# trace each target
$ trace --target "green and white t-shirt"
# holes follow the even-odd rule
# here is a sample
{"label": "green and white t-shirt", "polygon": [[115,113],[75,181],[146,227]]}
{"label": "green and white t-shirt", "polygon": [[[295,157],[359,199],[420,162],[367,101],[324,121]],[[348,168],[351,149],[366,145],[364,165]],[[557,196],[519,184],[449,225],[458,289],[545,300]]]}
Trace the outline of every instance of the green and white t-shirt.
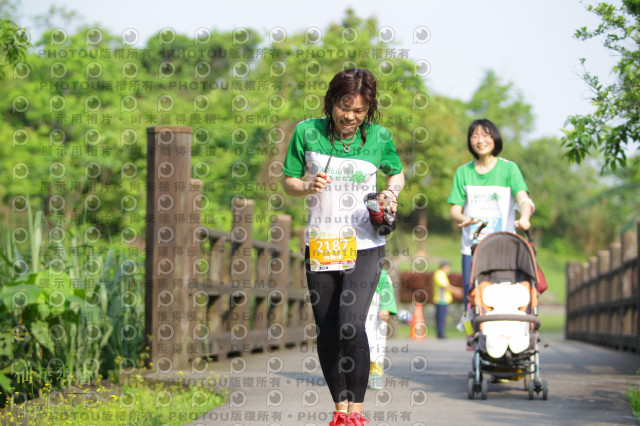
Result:
{"label": "green and white t-shirt", "polygon": [[384,245],[385,241],[384,237],[377,234],[370,222],[368,212],[363,200],[366,194],[376,191],[376,173],[379,168],[388,176],[398,174],[403,170],[389,130],[376,124],[365,124],[366,142],[362,147],[362,138],[359,130],[350,145],[350,151],[346,154],[340,141],[336,139],[334,148],[326,134],[327,118],[313,118],[300,122],[295,128],[283,166],[283,174],[292,177],[304,177],[311,181],[319,171],[324,171],[331,157],[327,174],[332,180],[322,193],[308,195],[308,210],[309,214],[306,241],[308,245],[310,227],[324,230],[339,230],[347,225],[356,229],[357,249],[361,250]]}
{"label": "green and white t-shirt", "polygon": [[[496,165],[487,173],[481,175],[475,169],[473,161],[463,165],[457,169],[449,198],[447,203],[463,206],[463,212],[464,216],[485,220],[489,225],[481,232],[480,239],[488,234],[501,231],[515,232],[515,195],[522,190],[529,192],[521,172],[514,162],[498,157]],[[462,254],[471,255],[471,237],[480,223],[462,228]]]}

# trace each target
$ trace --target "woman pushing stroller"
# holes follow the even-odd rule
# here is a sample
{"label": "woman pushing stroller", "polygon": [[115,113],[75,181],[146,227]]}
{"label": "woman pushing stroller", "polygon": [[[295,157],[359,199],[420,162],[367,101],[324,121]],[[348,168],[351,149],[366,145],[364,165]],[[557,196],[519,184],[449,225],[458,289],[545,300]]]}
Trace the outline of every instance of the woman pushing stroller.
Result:
{"label": "woman pushing stroller", "polygon": [[[499,156],[503,146],[501,135],[496,125],[487,119],[480,119],[472,122],[468,129],[467,147],[475,159],[459,167],[456,172],[448,201],[450,205],[450,216],[462,229],[462,269],[465,306],[468,310],[468,302],[472,261],[472,236],[481,221],[488,224],[480,234],[480,240],[487,234],[501,231],[514,232],[517,227],[526,231],[530,228],[529,219],[535,207],[529,196],[527,187],[521,172],[516,164]],[[516,203],[520,212],[520,217],[516,221],[515,216]]]}

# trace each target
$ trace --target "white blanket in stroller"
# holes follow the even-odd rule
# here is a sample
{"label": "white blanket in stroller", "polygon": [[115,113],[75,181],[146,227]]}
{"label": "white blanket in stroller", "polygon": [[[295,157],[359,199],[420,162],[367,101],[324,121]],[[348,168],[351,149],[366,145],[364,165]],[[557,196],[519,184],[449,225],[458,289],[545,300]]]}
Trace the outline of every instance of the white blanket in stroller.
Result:
{"label": "white blanket in stroller", "polygon": [[[483,333],[486,339],[486,351],[492,358],[501,358],[509,347],[514,354],[525,351],[530,345],[530,323],[518,321],[489,321],[483,323]],[[507,314],[526,315],[518,308],[527,306],[530,301],[530,294],[523,285],[507,282],[487,286],[483,292],[482,299],[484,304],[494,309],[485,315]]]}

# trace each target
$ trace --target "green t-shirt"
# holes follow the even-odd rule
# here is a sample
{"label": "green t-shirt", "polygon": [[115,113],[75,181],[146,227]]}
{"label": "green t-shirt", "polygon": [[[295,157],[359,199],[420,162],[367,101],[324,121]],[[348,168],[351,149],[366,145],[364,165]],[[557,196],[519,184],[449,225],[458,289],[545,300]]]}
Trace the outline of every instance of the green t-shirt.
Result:
{"label": "green t-shirt", "polygon": [[[463,212],[465,216],[485,220],[489,225],[481,232],[480,239],[488,234],[501,231],[515,232],[515,194],[522,190],[529,192],[519,168],[514,162],[498,157],[496,164],[488,173],[482,175],[477,172],[472,161],[458,168],[455,174],[452,188],[448,200],[450,204],[463,206]],[[480,224],[477,224],[462,228],[462,254],[471,255],[471,237]]]}
{"label": "green t-shirt", "polygon": [[378,298],[373,297],[372,306],[379,305],[380,310],[384,309],[389,311],[390,314],[397,314],[397,305],[395,297],[395,291],[390,277],[386,269],[384,269],[383,267],[378,285],[375,291],[380,297]]}
{"label": "green t-shirt", "polygon": [[338,230],[346,225],[356,228],[357,250],[366,249],[384,245],[385,239],[376,233],[369,219],[369,215],[363,200],[366,194],[376,191],[376,173],[379,168],[388,176],[398,174],[403,170],[389,130],[376,124],[365,124],[367,140],[363,147],[359,130],[350,145],[350,151],[345,154],[341,141],[336,139],[334,148],[326,135],[327,118],[312,118],[299,123],[294,130],[282,170],[287,177],[305,177],[311,181],[319,171],[324,171],[330,159],[327,175],[333,180],[322,193],[308,195],[308,208],[309,214],[306,241],[308,245],[309,227],[323,230]]}

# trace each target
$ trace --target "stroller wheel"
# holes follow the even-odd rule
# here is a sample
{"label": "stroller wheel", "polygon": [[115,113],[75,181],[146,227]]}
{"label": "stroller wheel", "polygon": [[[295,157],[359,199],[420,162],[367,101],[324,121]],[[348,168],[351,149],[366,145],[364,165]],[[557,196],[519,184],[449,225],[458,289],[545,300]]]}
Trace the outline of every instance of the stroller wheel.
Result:
{"label": "stroller wheel", "polygon": [[481,385],[481,389],[482,399],[485,400],[487,399],[488,393],[488,386],[489,382],[488,379],[483,379]]}
{"label": "stroller wheel", "polygon": [[531,380],[531,374],[526,374],[524,377],[524,390],[527,391],[528,391],[529,387],[529,383]]}
{"label": "stroller wheel", "polygon": [[548,398],[548,384],[546,379],[543,379],[542,382],[542,398],[543,400],[547,400]]}
{"label": "stroller wheel", "polygon": [[475,375],[473,371],[469,371],[468,374],[468,379],[472,379],[475,378]]}
{"label": "stroller wheel", "polygon": [[529,380],[528,393],[529,400],[533,400],[534,398],[534,382],[531,380]]}
{"label": "stroller wheel", "polygon": [[468,380],[468,384],[467,388],[468,392],[468,399],[473,400],[475,395],[474,388],[474,378],[469,378]]}

